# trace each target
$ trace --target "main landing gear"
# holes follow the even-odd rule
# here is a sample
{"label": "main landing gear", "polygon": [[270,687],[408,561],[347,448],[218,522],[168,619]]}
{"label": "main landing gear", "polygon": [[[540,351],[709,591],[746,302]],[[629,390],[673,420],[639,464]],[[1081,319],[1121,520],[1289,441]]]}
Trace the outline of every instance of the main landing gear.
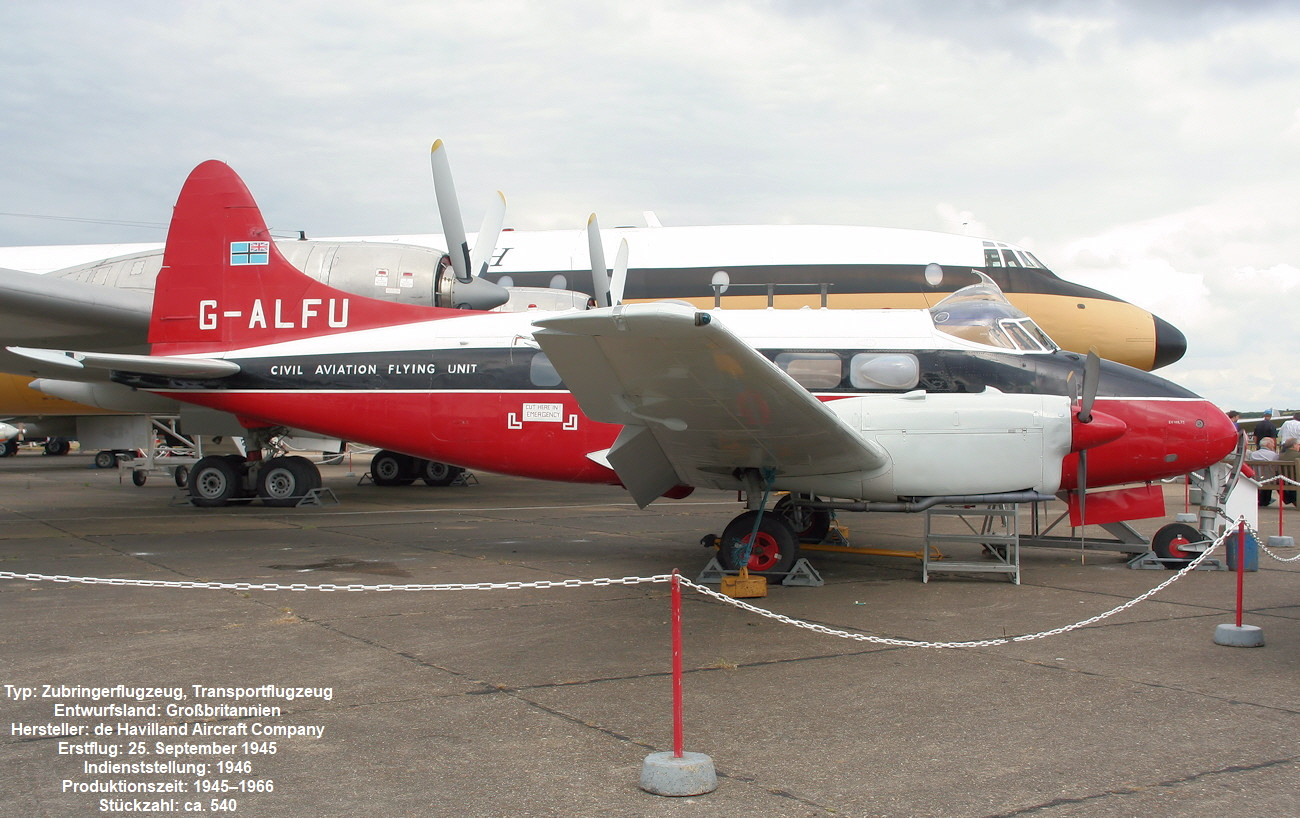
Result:
{"label": "main landing gear", "polygon": [[371,478],[376,485],[385,487],[410,485],[417,479],[421,479],[426,485],[438,487],[450,485],[465,472],[463,468],[435,461],[423,459],[387,450],[381,450],[372,457],[370,468]]}
{"label": "main landing gear", "polygon": [[724,570],[737,571],[744,567],[751,572],[771,574],[789,574],[800,557],[800,543],[821,543],[827,538],[831,524],[830,510],[806,505],[818,499],[810,495],[786,494],[769,510],[765,510],[769,482],[756,470],[748,470],[740,475],[745,484],[746,502],[749,509],[732,520],[717,540],[718,560]]}
{"label": "main landing gear", "polygon": [[250,460],[234,454],[204,456],[189,471],[188,486],[191,502],[195,506],[213,508],[260,499],[264,505],[272,507],[289,507],[297,505],[314,490],[321,487],[321,475],[315,464],[302,456],[277,456],[264,460]]}
{"label": "main landing gear", "polygon": [[249,455],[211,455],[203,457],[189,469],[186,485],[192,505],[208,508],[223,507],[259,499],[268,507],[292,507],[300,504],[323,486],[320,471],[313,462],[302,456],[277,454],[264,458],[264,451],[278,452],[272,444],[277,430],[252,428],[245,437]]}

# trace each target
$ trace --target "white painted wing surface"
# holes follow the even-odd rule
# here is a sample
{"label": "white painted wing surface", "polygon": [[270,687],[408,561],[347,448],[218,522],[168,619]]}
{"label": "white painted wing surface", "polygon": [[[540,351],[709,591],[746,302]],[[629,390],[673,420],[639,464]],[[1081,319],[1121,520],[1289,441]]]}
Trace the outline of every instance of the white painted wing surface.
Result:
{"label": "white painted wing surface", "polygon": [[774,364],[723,326],[726,314],[708,313],[683,304],[655,303],[586,311],[538,320],[535,337],[588,416],[597,421],[625,425],[624,433],[608,454],[609,463],[642,506],[675,485],[733,486],[732,472],[744,468],[772,469],[777,477],[851,473],[879,470],[889,464],[881,447],[862,437]]}

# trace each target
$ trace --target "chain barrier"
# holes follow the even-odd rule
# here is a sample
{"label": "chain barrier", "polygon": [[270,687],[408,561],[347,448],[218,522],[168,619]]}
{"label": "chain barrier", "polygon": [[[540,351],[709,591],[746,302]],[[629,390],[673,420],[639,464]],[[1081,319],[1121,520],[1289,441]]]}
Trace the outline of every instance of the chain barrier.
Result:
{"label": "chain barrier", "polygon": [[[596,587],[666,583],[671,581],[673,575],[657,575],[646,577],[603,578],[587,580],[571,579],[556,581],[544,580],[529,582],[414,584],[305,584],[156,580],[81,577],[0,571],[0,580],[47,581],[61,583],[139,587],[248,591],[388,592],[393,591],[480,591]],[[746,611],[794,627],[849,640],[891,646],[941,649],[987,647],[1037,640],[1066,633],[1098,623],[1151,598],[1196,569],[1230,537],[1238,535],[1236,529],[1228,529],[1198,556],[1166,580],[1135,598],[1096,616],[1071,624],[1036,633],[989,639],[949,642],[914,640],[885,637],[837,629],[783,615],[728,596],[684,577],[678,576],[680,584],[705,596]],[[1271,557],[1283,562],[1294,561],[1300,557],[1280,558],[1264,547]]]}
{"label": "chain barrier", "polygon": [[856,641],[891,646],[942,649],[988,647],[1035,640],[1062,634],[1095,624],[1130,608],[1154,596],[1194,570],[1230,536],[1236,536],[1236,531],[1229,531],[1219,537],[1207,549],[1168,579],[1135,598],[1105,612],[1076,623],[1041,632],[1010,637],[954,642],[922,641],[882,637],[830,628],[826,626],[795,619],[725,596],[719,592],[682,578],[681,583],[705,595],[750,612],[785,624],[823,634]]}
{"label": "chain barrier", "polygon": [[657,575],[650,577],[605,578],[588,580],[571,579],[556,581],[448,584],[375,584],[294,584],[194,581],[150,580],[80,577],[0,571],[0,580],[48,581],[62,583],[140,587],[249,591],[387,592],[392,591],[473,591],[597,587],[651,583],[668,583],[672,575]]}

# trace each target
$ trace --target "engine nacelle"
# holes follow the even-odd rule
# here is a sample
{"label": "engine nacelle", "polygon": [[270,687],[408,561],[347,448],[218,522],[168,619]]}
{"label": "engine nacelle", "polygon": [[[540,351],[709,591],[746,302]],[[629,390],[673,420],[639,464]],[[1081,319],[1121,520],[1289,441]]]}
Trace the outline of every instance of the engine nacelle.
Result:
{"label": "engine nacelle", "polygon": [[827,406],[857,431],[883,448],[892,462],[892,468],[876,475],[861,475],[859,492],[832,495],[865,499],[891,499],[902,496],[971,495],[1027,490],[1051,494],[1060,488],[1062,461],[1071,449],[1071,416],[1069,400],[1063,396],[1006,394],[991,388],[981,393],[934,394],[919,391],[900,395],[874,395],[830,401]]}
{"label": "engine nacelle", "polygon": [[490,310],[507,302],[509,295],[504,287],[476,277],[464,282],[456,278],[444,253],[428,248],[412,245],[369,242],[301,242],[279,242],[278,247],[291,264],[321,282],[342,290],[381,299],[428,306]]}

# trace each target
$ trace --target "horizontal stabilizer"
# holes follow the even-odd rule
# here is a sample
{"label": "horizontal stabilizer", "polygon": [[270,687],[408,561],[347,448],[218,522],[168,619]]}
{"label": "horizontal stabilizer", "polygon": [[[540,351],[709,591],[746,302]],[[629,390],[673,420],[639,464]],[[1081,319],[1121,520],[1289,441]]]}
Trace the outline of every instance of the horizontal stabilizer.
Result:
{"label": "horizontal stabilizer", "polygon": [[186,378],[220,378],[238,373],[241,367],[234,362],[220,359],[176,357],[160,357],[140,355],[66,351],[17,347],[5,347],[11,353],[47,364],[71,370],[97,369]]}

